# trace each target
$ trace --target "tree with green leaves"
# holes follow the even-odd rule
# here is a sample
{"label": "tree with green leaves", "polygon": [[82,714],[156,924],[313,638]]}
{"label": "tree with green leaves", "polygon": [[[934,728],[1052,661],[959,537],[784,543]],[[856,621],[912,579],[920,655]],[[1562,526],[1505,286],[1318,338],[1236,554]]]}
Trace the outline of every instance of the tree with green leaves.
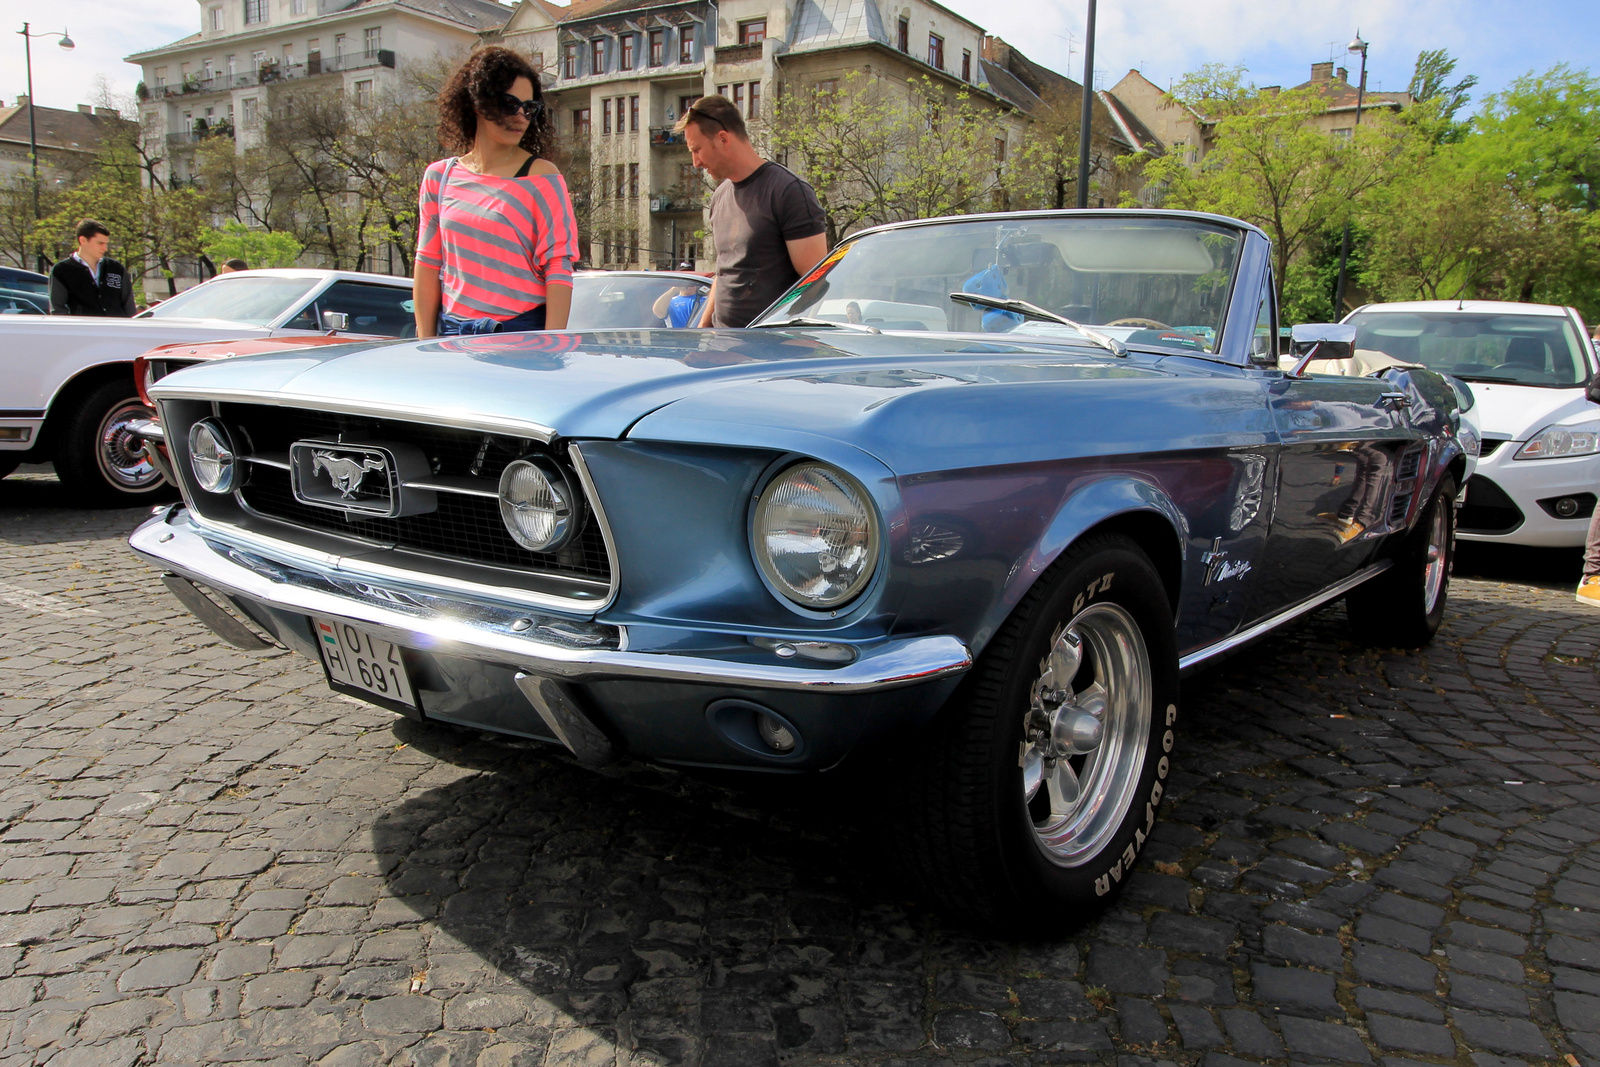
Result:
{"label": "tree with green leaves", "polygon": [[219,228],[209,227],[202,232],[199,243],[203,253],[214,262],[224,262],[230,259],[242,259],[252,268],[285,268],[295,266],[303,247],[291,234],[249,228],[231,218]]}

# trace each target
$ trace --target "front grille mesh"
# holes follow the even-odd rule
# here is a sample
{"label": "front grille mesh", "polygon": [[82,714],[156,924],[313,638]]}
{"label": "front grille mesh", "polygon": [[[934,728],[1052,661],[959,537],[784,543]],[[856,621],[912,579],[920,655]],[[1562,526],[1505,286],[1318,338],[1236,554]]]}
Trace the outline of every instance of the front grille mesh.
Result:
{"label": "front grille mesh", "polygon": [[[495,499],[438,491],[436,509],[428,513],[390,518],[350,514],[302,503],[294,496],[288,470],[256,463],[239,494],[246,506],[257,514],[301,528],[379,543],[410,551],[508,569],[602,581],[610,580],[610,564],[598,524],[591,512],[576,538],[557,553],[535,553],[521,547],[506,533]],[[434,476],[477,478],[492,486],[511,460],[534,452],[553,456],[577,485],[568,465],[535,441],[383,418],[245,404],[223,404],[219,415],[225,424],[240,432],[240,447],[254,454],[285,456],[294,440],[344,438],[412,444],[424,450]]]}

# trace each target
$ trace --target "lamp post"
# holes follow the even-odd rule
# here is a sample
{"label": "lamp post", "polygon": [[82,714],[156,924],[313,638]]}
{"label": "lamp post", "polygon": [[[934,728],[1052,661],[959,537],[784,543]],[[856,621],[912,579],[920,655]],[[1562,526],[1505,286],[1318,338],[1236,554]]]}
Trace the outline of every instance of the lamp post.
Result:
{"label": "lamp post", "polygon": [[[1342,318],[1350,235],[1350,225],[1348,220],[1344,223],[1334,303],[1334,319]],[[1352,142],[1360,126],[1365,87],[1367,55],[1369,44],[1361,38],[1358,31],[1357,35],[1347,46],[1348,53],[1360,53],[1361,58],[1356,109]]]}
{"label": "lamp post", "polygon": [[1094,58],[1096,10],[1096,0],[1088,0],[1084,68],[1080,122],[1079,151],[1076,198],[1076,207],[1087,208],[1090,164]]}
{"label": "lamp post", "polygon": [[[22,30],[16,32],[25,37],[25,58],[27,78],[30,146],[30,161],[33,190],[33,214],[36,222],[40,216],[38,154],[34,101],[34,92],[31,76],[31,38],[54,36],[54,32],[30,33],[30,23],[24,21]],[[76,46],[64,28],[59,36],[58,45],[65,51],[70,51]],[[39,247],[36,251],[36,266],[41,274],[47,271],[43,249]]]}

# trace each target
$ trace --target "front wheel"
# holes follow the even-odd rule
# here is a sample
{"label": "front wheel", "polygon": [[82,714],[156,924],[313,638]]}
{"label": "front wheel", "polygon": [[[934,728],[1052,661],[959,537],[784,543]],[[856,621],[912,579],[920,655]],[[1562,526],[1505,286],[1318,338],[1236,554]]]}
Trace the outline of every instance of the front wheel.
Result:
{"label": "front wheel", "polygon": [[907,779],[912,815],[903,837],[907,861],[940,904],[990,927],[1038,935],[1059,933],[1091,918],[1120,892],[1152,830],[1170,769],[1177,712],[1178,676],[1172,610],[1160,578],[1138,545],[1120,536],[1094,535],[1076,544],[1024,598],[941,715]]}
{"label": "front wheel", "polygon": [[1428,645],[1440,627],[1447,602],[1450,573],[1454,555],[1455,505],[1458,491],[1453,478],[1446,474],[1416,528],[1405,540],[1391,568],[1350,592],[1346,598],[1347,614],[1353,635],[1359,642],[1378,647],[1417,648]]}
{"label": "front wheel", "polygon": [[137,437],[128,428],[133,421],[155,417],[153,411],[139,400],[130,377],[127,383],[112,381],[96,387],[77,401],[67,420],[55,458],[56,473],[69,490],[93,502],[136,505],[166,485],[162,475],[147,458],[132,451]]}

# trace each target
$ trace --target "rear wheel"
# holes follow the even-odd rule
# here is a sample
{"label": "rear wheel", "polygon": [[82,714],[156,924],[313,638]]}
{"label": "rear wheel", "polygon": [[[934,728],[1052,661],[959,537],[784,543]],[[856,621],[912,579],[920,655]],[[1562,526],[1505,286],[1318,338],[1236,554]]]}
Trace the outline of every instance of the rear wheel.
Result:
{"label": "rear wheel", "polygon": [[1456,485],[1452,477],[1446,474],[1416,529],[1407,538],[1391,568],[1347,594],[1347,614],[1354,637],[1363,643],[1383,647],[1417,648],[1429,644],[1440,626],[1448,598],[1449,577],[1454,555]]}
{"label": "rear wheel", "polygon": [[1178,686],[1172,612],[1158,575],[1138,546],[1123,537],[1093,535],[1071,549],[1014,612],[946,708],[907,781],[913,815],[901,843],[920,881],[942,905],[988,926],[1040,935],[1066,930],[1090,918],[1120,891],[1151,831],[1171,766]]}
{"label": "rear wheel", "polygon": [[133,420],[153,418],[155,413],[139,400],[130,375],[127,383],[113,381],[100,384],[76,402],[63,429],[55,458],[57,474],[70,491],[94,502],[134,505],[165,487],[165,479],[149,460],[133,451],[137,437],[128,429]]}

